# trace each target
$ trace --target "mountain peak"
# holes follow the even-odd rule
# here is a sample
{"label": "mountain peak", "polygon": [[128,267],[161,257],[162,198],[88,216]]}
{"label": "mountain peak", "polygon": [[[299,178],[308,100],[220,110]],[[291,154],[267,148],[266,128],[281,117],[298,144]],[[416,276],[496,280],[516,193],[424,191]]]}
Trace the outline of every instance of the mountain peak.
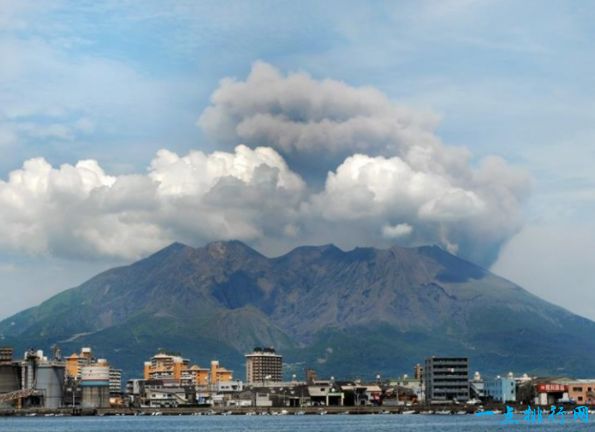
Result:
{"label": "mountain peak", "polygon": [[176,241],[175,241],[168,246],[161,250],[164,251],[168,251],[166,250],[173,251],[178,251],[184,249],[191,248],[191,246],[189,246],[183,243]]}
{"label": "mountain peak", "polygon": [[226,241],[219,241],[211,242],[204,247],[211,257],[218,259],[222,259],[226,257],[249,257],[258,256],[262,257],[262,255],[254,249],[239,240],[230,240]]}
{"label": "mountain peak", "polygon": [[451,253],[437,245],[423,246],[416,248],[419,254],[431,258],[441,265],[444,269],[437,276],[438,280],[445,282],[464,282],[473,279],[481,279],[487,275],[488,271],[477,265],[463,259]]}
{"label": "mountain peak", "polygon": [[161,249],[143,260],[139,261],[139,263],[145,261],[149,261],[153,262],[165,259],[183,252],[187,250],[193,250],[193,248],[185,244],[178,242],[174,242],[169,245]]}

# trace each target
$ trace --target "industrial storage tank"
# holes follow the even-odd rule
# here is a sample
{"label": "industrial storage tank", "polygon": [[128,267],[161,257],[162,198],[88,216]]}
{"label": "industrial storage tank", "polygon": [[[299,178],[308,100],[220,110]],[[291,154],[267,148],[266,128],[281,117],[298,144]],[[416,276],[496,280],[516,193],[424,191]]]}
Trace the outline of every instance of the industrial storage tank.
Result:
{"label": "industrial storage tank", "polygon": [[41,362],[37,367],[35,388],[41,391],[43,395],[44,404],[44,408],[53,409],[63,407],[63,398],[65,371],[65,366],[61,364]]}
{"label": "industrial storage tank", "polygon": [[108,408],[110,405],[109,401],[110,393],[109,385],[110,379],[110,370],[109,366],[101,364],[96,365],[82,367],[81,372],[81,381],[80,385],[82,389],[82,395],[81,408]]}
{"label": "industrial storage tank", "polygon": [[[20,390],[21,375],[20,366],[17,364],[0,364],[0,394],[10,393],[16,391]],[[14,406],[15,402],[13,400],[12,402],[0,403],[0,408],[5,407],[10,407]]]}

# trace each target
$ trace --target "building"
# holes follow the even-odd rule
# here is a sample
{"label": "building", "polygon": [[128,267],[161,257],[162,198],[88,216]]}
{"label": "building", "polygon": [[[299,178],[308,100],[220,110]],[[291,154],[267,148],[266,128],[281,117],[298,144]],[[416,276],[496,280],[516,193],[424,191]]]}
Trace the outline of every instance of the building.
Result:
{"label": "building", "polygon": [[233,381],[233,372],[221,366],[218,360],[212,360],[210,368],[202,368],[197,365],[190,365],[190,361],[180,356],[161,352],[155,355],[148,361],[144,365],[144,379],[147,381],[162,381],[165,383],[176,383],[182,386],[194,385],[197,386],[216,386],[217,383]]}
{"label": "building", "polygon": [[233,381],[233,372],[219,365],[219,361],[213,360],[211,361],[210,380],[210,384],[215,386],[221,382],[228,382]]}
{"label": "building", "polygon": [[[391,402],[395,405],[399,405],[399,401],[404,402],[415,402],[423,400],[423,382],[419,381],[419,378],[411,378],[406,374],[396,380],[390,380],[386,389],[389,397],[395,399]],[[382,401],[384,406],[386,401]]]}
{"label": "building", "polygon": [[486,396],[486,384],[481,375],[477,370],[473,377],[470,381],[470,398],[478,400],[485,400]]}
{"label": "building", "polygon": [[534,405],[549,406],[568,401],[569,397],[568,392],[568,386],[562,378],[561,380],[555,379],[551,380],[549,379],[539,379],[533,384],[535,393]]}
{"label": "building", "polygon": [[216,389],[217,393],[232,393],[239,392],[243,391],[243,385],[242,381],[237,380],[235,381],[219,381],[216,386]]}
{"label": "building", "polygon": [[419,383],[423,382],[423,373],[424,367],[420,364],[419,363],[415,365],[414,370],[414,377]]}
{"label": "building", "polygon": [[93,355],[91,347],[83,347],[79,354],[74,353],[65,359],[66,367],[66,376],[77,380],[81,380],[81,371],[83,367],[93,365],[96,361]]}
{"label": "building", "polygon": [[11,347],[0,347],[0,363],[12,363],[13,359],[13,348]]}
{"label": "building", "polygon": [[464,402],[469,400],[469,365],[468,358],[464,357],[438,357],[434,356],[426,359],[423,376],[425,387],[425,396],[426,402],[431,403],[449,402],[453,401]]}
{"label": "building", "polygon": [[145,388],[144,405],[154,408],[176,408],[174,407],[193,405],[196,394],[192,392],[190,388],[186,387],[173,386],[159,381],[155,381],[150,384],[147,383]]}
{"label": "building", "polygon": [[317,381],[312,385],[308,385],[307,390],[312,405],[319,406],[343,406],[344,404],[345,395],[341,387],[331,380],[332,381]]}
{"label": "building", "polygon": [[578,405],[595,405],[595,379],[582,379],[580,380],[576,380],[568,383],[568,397],[570,400]]}
{"label": "building", "polygon": [[114,396],[113,401],[117,400],[116,396],[121,394],[121,384],[122,370],[111,367],[106,359],[96,359],[91,347],[82,347],[80,353],[73,353],[64,359],[66,372],[64,401],[66,406],[81,406],[87,408],[97,408],[110,406],[109,397]]}
{"label": "building", "polygon": [[143,398],[145,394],[145,380],[139,379],[132,379],[127,381],[126,388],[126,394],[128,398],[129,405],[133,407],[140,407],[143,401]]}
{"label": "building", "polygon": [[169,354],[164,352],[160,352],[155,355],[149,361],[144,363],[144,380],[174,380],[178,381],[182,379],[184,375],[190,375],[190,369],[189,360],[176,355]]}
{"label": "building", "polygon": [[208,386],[209,384],[210,369],[206,368],[202,368],[194,364],[190,369],[191,373],[193,377],[194,383],[197,386]]}
{"label": "building", "polygon": [[282,355],[276,353],[273,348],[262,348],[256,347],[252,353],[245,355],[246,361],[246,380],[247,384],[263,383],[266,381],[279,382],[283,382],[283,375],[282,370],[283,364],[282,359]]}
{"label": "building", "polygon": [[504,403],[509,402],[516,402],[516,383],[512,373],[509,373],[507,377],[497,376],[495,379],[486,381],[485,386],[485,397],[495,401]]}
{"label": "building", "polygon": [[113,368],[110,367],[109,372],[109,382],[110,394],[113,395],[120,394],[122,390],[121,388],[122,386],[121,379],[122,381],[122,370]]}
{"label": "building", "polygon": [[317,374],[315,370],[310,368],[309,368],[305,370],[305,372],[306,382],[310,384],[317,380]]}

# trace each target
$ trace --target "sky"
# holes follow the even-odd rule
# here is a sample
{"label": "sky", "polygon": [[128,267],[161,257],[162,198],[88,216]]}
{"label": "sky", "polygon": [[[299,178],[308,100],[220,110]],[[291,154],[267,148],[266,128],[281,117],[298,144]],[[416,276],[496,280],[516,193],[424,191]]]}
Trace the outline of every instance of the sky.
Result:
{"label": "sky", "polygon": [[595,5],[588,2],[494,1],[457,0],[364,2],[206,1],[0,1],[0,293],[0,317],[10,316],[113,266],[131,263],[177,240],[197,247],[216,240],[239,239],[272,257],[299,245],[333,243],[344,249],[435,244],[513,281],[536,295],[595,320],[595,170],[591,169],[595,156]]}

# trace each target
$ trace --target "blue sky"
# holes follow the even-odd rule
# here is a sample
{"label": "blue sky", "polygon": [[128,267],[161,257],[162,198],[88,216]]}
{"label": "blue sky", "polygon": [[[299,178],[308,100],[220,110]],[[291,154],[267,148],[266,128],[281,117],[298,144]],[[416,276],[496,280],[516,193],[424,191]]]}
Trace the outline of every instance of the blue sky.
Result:
{"label": "blue sky", "polygon": [[[505,236],[486,246],[492,259],[485,258],[474,244],[465,253],[540,296],[595,319],[594,250],[595,157],[594,6],[588,2],[490,1],[304,2],[262,1],[240,2],[127,1],[123,2],[0,1],[0,179],[5,181],[29,159],[42,157],[53,167],[93,158],[108,176],[145,175],[160,148],[185,156],[189,151],[230,151],[234,148],[196,123],[225,77],[246,80],[256,60],[268,64],[284,76],[303,71],[315,81],[336,80],[354,88],[371,85],[388,99],[437,121],[432,133],[448,146],[462,146],[470,152],[469,169],[474,169],[487,155],[498,155],[531,178],[531,193],[521,203],[522,220]],[[78,283],[104,268],[130,261],[132,255],[76,250],[69,255],[70,243],[54,240],[64,234],[60,231],[44,237],[54,239],[37,248],[23,248],[9,242],[0,243],[0,288],[10,299],[0,308],[0,315],[6,316]],[[334,170],[344,159],[329,155],[333,163],[314,169],[319,158],[309,153],[295,157],[276,148],[289,165],[317,193],[324,187],[326,170]],[[260,227],[263,239],[246,231],[253,245],[274,254],[316,236],[298,235],[293,242],[283,241],[275,226]],[[179,220],[160,226],[159,238],[181,240],[197,245],[209,238]],[[422,231],[414,222],[392,218],[387,224],[403,227],[389,232]],[[151,248],[152,242],[134,252],[142,257]],[[371,150],[370,156],[393,156]],[[306,193],[296,185],[296,193]],[[291,225],[279,229],[292,231]]]}

